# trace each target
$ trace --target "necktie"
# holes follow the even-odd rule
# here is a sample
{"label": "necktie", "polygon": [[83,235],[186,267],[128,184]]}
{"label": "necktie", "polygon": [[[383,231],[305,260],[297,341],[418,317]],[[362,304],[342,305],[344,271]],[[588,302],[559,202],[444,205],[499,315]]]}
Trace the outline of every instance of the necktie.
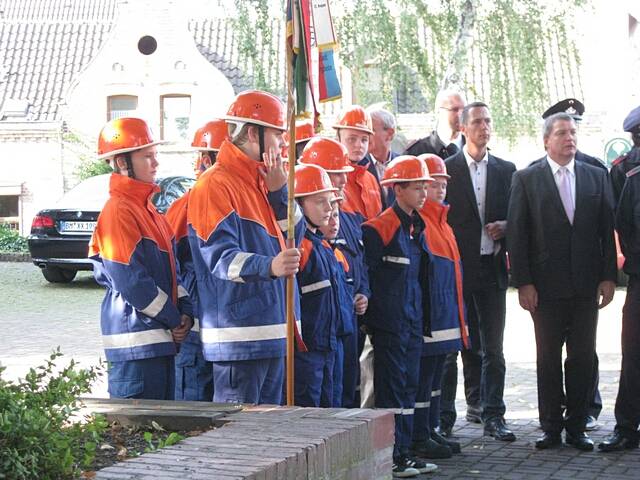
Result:
{"label": "necktie", "polygon": [[559,185],[558,185],[560,197],[563,204],[564,209],[569,220],[571,224],[573,224],[574,216],[574,204],[571,192],[570,179],[570,173],[565,167],[561,167],[557,173],[559,177]]}

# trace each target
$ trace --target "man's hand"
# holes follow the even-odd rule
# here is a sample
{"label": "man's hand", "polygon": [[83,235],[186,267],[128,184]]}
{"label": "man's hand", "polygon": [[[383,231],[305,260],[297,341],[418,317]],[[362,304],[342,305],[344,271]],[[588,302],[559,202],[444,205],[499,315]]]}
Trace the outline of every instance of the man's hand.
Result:
{"label": "man's hand", "polygon": [[192,318],[188,315],[182,314],[180,318],[181,322],[179,326],[171,330],[172,336],[175,343],[182,343],[187,336],[189,332],[193,326],[194,322]]}
{"label": "man's hand", "polygon": [[496,221],[485,225],[488,234],[492,240],[496,241],[501,239],[505,237],[506,233],[507,224],[506,219],[502,221]]}
{"label": "man's hand", "polygon": [[280,153],[274,150],[269,150],[271,151],[263,153],[263,168],[257,170],[263,178],[268,191],[272,192],[277,191],[283,188],[287,182],[288,177]]}
{"label": "man's hand", "polygon": [[597,298],[599,302],[598,304],[598,308],[601,309],[608,305],[612,301],[615,291],[615,282],[608,280],[599,283],[597,291]]}
{"label": "man's hand", "polygon": [[533,284],[528,284],[518,288],[519,302],[522,308],[533,314],[538,304],[538,296],[536,288]]}
{"label": "man's hand", "polygon": [[362,315],[366,312],[368,305],[368,299],[365,295],[358,293],[354,295],[354,301],[355,313],[358,315]]}
{"label": "man's hand", "polygon": [[271,264],[271,275],[277,277],[282,277],[297,274],[300,262],[300,251],[296,248],[290,248],[280,252],[273,260]]}

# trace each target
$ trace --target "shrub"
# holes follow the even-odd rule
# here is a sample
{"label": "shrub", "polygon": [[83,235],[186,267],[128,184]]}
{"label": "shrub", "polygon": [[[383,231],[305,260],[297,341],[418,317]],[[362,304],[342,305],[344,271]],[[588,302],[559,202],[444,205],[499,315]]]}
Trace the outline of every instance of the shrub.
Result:
{"label": "shrub", "polygon": [[20,236],[18,232],[10,228],[5,224],[0,224],[0,252],[28,253],[28,246],[26,238]]}
{"label": "shrub", "polygon": [[71,423],[71,417],[79,411],[78,397],[90,391],[90,386],[102,373],[102,367],[93,367],[86,369],[77,369],[77,364],[72,360],[66,367],[59,369],[55,363],[62,355],[58,347],[50,356],[45,365],[30,369],[26,377],[15,382],[2,380],[2,373],[4,369],[0,366],[0,479],[19,480],[35,479],[50,480],[78,477],[82,466],[92,464],[96,447],[107,424],[102,416],[88,417],[84,423],[79,422]]}

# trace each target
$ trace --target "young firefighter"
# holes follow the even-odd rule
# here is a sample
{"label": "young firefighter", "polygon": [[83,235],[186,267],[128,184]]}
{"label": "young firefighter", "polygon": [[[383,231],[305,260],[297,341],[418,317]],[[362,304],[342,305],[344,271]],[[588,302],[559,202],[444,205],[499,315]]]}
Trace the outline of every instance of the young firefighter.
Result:
{"label": "young firefighter", "polygon": [[[213,397],[213,387],[212,364],[204,359],[200,337],[199,328],[198,300],[192,256],[188,240],[187,219],[187,207],[190,191],[187,191],[182,197],[172,203],[166,214],[166,219],[171,226],[175,234],[177,246],[177,257],[181,268],[183,283],[189,294],[193,304],[196,317],[195,325],[182,344],[179,352],[175,359],[176,377],[175,400],[211,401]],[[198,153],[194,168],[196,179],[214,163],[221,144],[227,137],[227,126],[224,120],[217,119],[207,123],[196,131],[191,145]]]}
{"label": "young firefighter", "polygon": [[426,163],[430,175],[434,180],[427,185],[427,199],[420,213],[425,221],[425,236],[428,258],[425,283],[427,295],[423,302],[425,325],[425,331],[414,420],[412,452],[419,457],[433,459],[451,457],[452,453],[460,453],[460,443],[450,441],[439,435],[435,430],[439,423],[440,409],[440,391],[446,354],[456,352],[469,345],[462,288],[462,269],[460,256],[453,231],[447,222],[448,205],[444,203],[449,176],[443,160],[435,154],[425,154],[418,157]]}
{"label": "young firefighter", "polygon": [[424,222],[418,213],[426,200],[426,184],[431,178],[424,162],[413,156],[399,156],[388,165],[381,183],[393,187],[396,199],[394,204],[379,216],[363,224],[363,236],[372,294],[368,312],[365,321],[371,332],[374,356],[374,371],[375,407],[393,409],[395,413],[395,442],[393,454],[393,476],[397,478],[411,477],[438,469],[434,464],[426,464],[409,456],[423,336],[423,287],[419,281],[427,250],[424,234]]}
{"label": "young firefighter", "polygon": [[109,363],[108,386],[111,397],[173,400],[174,390],[176,343],[182,342],[193,325],[192,306],[187,292],[178,282],[179,266],[176,260],[173,233],[162,215],[157,212],[150,199],[160,189],[154,184],[156,170],[158,166],[156,146],[161,142],[154,141],[146,122],[137,118],[120,118],[107,123],[100,133],[98,144],[98,158],[109,161],[114,170],[110,180],[110,197],[101,212],[89,248],[89,255],[94,265],[94,275],[98,283],[107,289],[101,308],[101,328],[106,357]]}
{"label": "young firefighter", "polygon": [[[332,245],[337,246],[344,255],[349,266],[349,276],[353,281],[352,285],[354,313],[350,319],[345,317],[343,325],[344,330],[339,330],[338,334],[343,351],[342,400],[336,404],[348,408],[356,408],[360,406],[360,401],[357,390],[360,380],[360,370],[358,346],[358,337],[359,333],[356,315],[363,315],[366,311],[370,294],[367,270],[364,264],[364,251],[360,226],[363,220],[361,215],[354,213],[347,212],[340,208],[339,215],[339,230],[336,238],[328,240]],[[309,141],[300,159],[300,164],[315,164],[325,169],[330,177],[333,186],[338,189],[337,194],[339,198],[343,196],[348,173],[354,171],[354,167],[350,163],[347,148],[333,139],[318,137]]]}
{"label": "young firefighter", "polygon": [[336,330],[341,320],[341,311],[340,302],[345,280],[343,267],[338,261],[331,247],[324,239],[319,228],[326,226],[329,222],[337,189],[333,187],[327,174],[320,166],[303,164],[296,167],[296,177],[295,196],[305,216],[307,227],[300,247],[302,252],[299,271],[297,277],[301,308],[302,337],[307,347],[308,352],[295,352],[295,405],[310,407],[334,407],[333,380],[337,346]]}
{"label": "young firefighter", "polygon": [[[214,402],[262,403],[281,404],[283,391],[286,328],[285,295],[285,277],[298,272],[300,253],[296,248],[286,248],[283,232],[287,227],[287,175],[279,153],[284,144],[282,135],[286,128],[284,104],[276,97],[266,92],[250,90],[239,93],[229,108],[225,118],[231,139],[223,141],[214,167],[202,175],[191,191],[187,210],[189,238],[197,281],[203,350],[206,359],[213,362]],[[302,220],[302,214],[296,210],[296,220]],[[296,294],[296,318],[300,318]],[[304,221],[297,225],[301,232]]]}

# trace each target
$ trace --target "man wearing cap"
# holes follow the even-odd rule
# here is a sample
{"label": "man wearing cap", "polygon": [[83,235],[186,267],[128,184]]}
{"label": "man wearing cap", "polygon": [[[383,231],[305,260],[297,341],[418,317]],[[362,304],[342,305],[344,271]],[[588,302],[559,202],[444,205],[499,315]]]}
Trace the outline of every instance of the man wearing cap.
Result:
{"label": "man wearing cap", "polygon": [[[190,243],[196,276],[201,319],[201,336],[205,358],[213,363],[214,402],[227,402],[280,404],[282,400],[286,330],[285,317],[285,277],[298,271],[300,256],[298,249],[286,247],[283,233],[287,228],[287,175],[279,154],[284,144],[283,136],[286,126],[284,104],[276,97],[266,92],[251,90],[240,93],[234,100],[225,118],[231,139],[223,142],[217,157],[216,166],[200,178],[191,191],[187,212]],[[296,208],[296,225],[302,226],[300,210]],[[299,303],[296,295],[296,318],[299,319]]]}
{"label": "man wearing cap", "polygon": [[193,325],[193,310],[188,294],[180,282],[180,269],[176,259],[175,243],[172,229],[151,203],[151,198],[159,189],[154,182],[158,165],[156,145],[162,143],[154,140],[146,123],[142,119],[125,117],[108,122],[99,134],[98,158],[107,160],[114,170],[110,180],[109,190],[110,196],[100,214],[89,247],[89,257],[93,263],[95,280],[107,290],[101,308],[101,331],[108,367],[108,388],[112,398],[174,399],[174,359],[176,352],[176,344],[182,342]]}
{"label": "man wearing cap", "polygon": [[632,138],[633,148],[627,153],[617,158],[613,163],[610,172],[610,178],[614,199],[616,204],[620,196],[626,180],[626,174],[631,170],[640,165],[640,107],[637,107],[628,114],[623,123],[623,130],[630,133]]}
{"label": "man wearing cap", "polygon": [[[597,419],[602,409],[602,402],[599,390],[599,360],[596,352],[594,361],[593,388],[592,400],[589,406],[588,411],[585,430],[590,431],[598,428]],[[582,119],[585,109],[583,103],[576,99],[572,98],[567,98],[555,104],[546,110],[542,115],[543,120],[556,113],[560,113],[564,112],[572,117],[578,126]],[[575,156],[575,161],[580,162],[584,162],[591,165],[608,171],[603,162],[597,158],[586,154],[577,150]],[[534,161],[531,165],[544,160],[544,159]]]}
{"label": "man wearing cap", "polygon": [[[383,177],[387,164],[399,155],[391,150],[391,144],[395,136],[396,128],[396,123],[395,118],[392,113],[385,109],[378,107],[369,107],[365,110],[371,115],[373,133],[369,145],[369,152],[365,158],[359,163],[362,165],[367,165],[369,172],[373,174],[378,182]],[[380,186],[380,191],[383,208],[393,205],[394,197],[393,190]]]}
{"label": "man wearing cap", "polygon": [[[194,327],[184,341],[176,358],[176,377],[175,400],[204,401],[211,401],[213,394],[212,364],[204,359],[199,329],[198,296],[192,256],[188,238],[187,209],[190,193],[190,189],[183,196],[172,203],[166,213],[166,219],[171,226],[175,235],[177,247],[177,258],[180,264],[183,277],[183,283],[188,292],[194,307],[195,321]],[[216,157],[222,143],[228,136],[226,122],[220,119],[216,119],[208,122],[196,131],[191,146],[197,153],[197,157],[194,167],[194,171],[196,179],[215,163]]]}
{"label": "man wearing cap", "polygon": [[[467,142],[460,152],[444,161],[450,178],[446,196],[450,207],[448,219],[454,231],[462,259],[464,292],[472,349],[462,351],[467,403],[467,420],[484,423],[484,433],[502,441],[514,441],[516,436],[505,426],[504,414],[506,409],[503,398],[506,368],[503,352],[503,339],[505,324],[507,278],[505,234],[511,177],[515,169],[514,164],[491,155],[488,150],[492,127],[489,107],[481,102],[473,102],[463,108],[461,118],[461,128]],[[447,434],[455,421],[455,388],[457,381],[456,353],[451,353],[446,359],[441,402],[441,431]]]}
{"label": "man wearing cap", "polygon": [[[640,239],[638,233],[640,229],[639,213],[640,199],[640,164],[626,173],[626,179],[617,203],[615,222],[622,250],[625,256],[624,270],[629,276],[626,299],[623,309],[621,342],[622,340],[622,356],[619,387],[615,405],[616,424],[613,434],[599,444],[599,450],[607,452],[638,448],[640,436],[638,429],[640,422],[640,351],[638,347],[640,340]],[[634,138],[634,149],[637,155],[638,127],[640,123],[640,108],[633,110],[630,122],[625,121],[625,130],[630,129]]]}
{"label": "man wearing cap", "polygon": [[[562,112],[551,115],[545,120],[543,134],[546,157],[535,164],[514,174],[509,205],[507,242],[513,283],[518,289],[520,305],[532,315],[536,337],[539,416],[543,434],[535,443],[537,449],[557,448],[562,444],[561,431],[566,430],[565,442],[577,449],[588,451],[593,449],[593,443],[585,432],[587,409],[592,398],[594,361],[598,310],[611,302],[615,290],[616,268],[616,253],[613,232],[613,219],[608,179],[605,170],[575,160],[577,133],[575,122],[569,114]],[[566,415],[563,419],[563,347],[566,342],[566,356],[564,365]]]}
{"label": "man wearing cap", "polygon": [[435,102],[436,122],[435,130],[428,136],[417,140],[410,144],[403,153],[413,155],[418,155],[428,153],[435,154],[444,159],[459,152],[465,143],[465,137],[460,131],[460,115],[465,105],[464,100],[459,92],[452,90],[443,90],[437,93]]}
{"label": "man wearing cap", "polygon": [[347,149],[354,171],[348,173],[347,180],[344,190],[344,199],[342,207],[345,211],[359,214],[365,219],[374,218],[382,211],[382,203],[379,184],[375,176],[368,171],[368,165],[361,165],[367,154],[372,133],[373,135],[371,116],[361,107],[355,104],[342,112],[333,128],[336,129],[338,141],[344,145]]}

